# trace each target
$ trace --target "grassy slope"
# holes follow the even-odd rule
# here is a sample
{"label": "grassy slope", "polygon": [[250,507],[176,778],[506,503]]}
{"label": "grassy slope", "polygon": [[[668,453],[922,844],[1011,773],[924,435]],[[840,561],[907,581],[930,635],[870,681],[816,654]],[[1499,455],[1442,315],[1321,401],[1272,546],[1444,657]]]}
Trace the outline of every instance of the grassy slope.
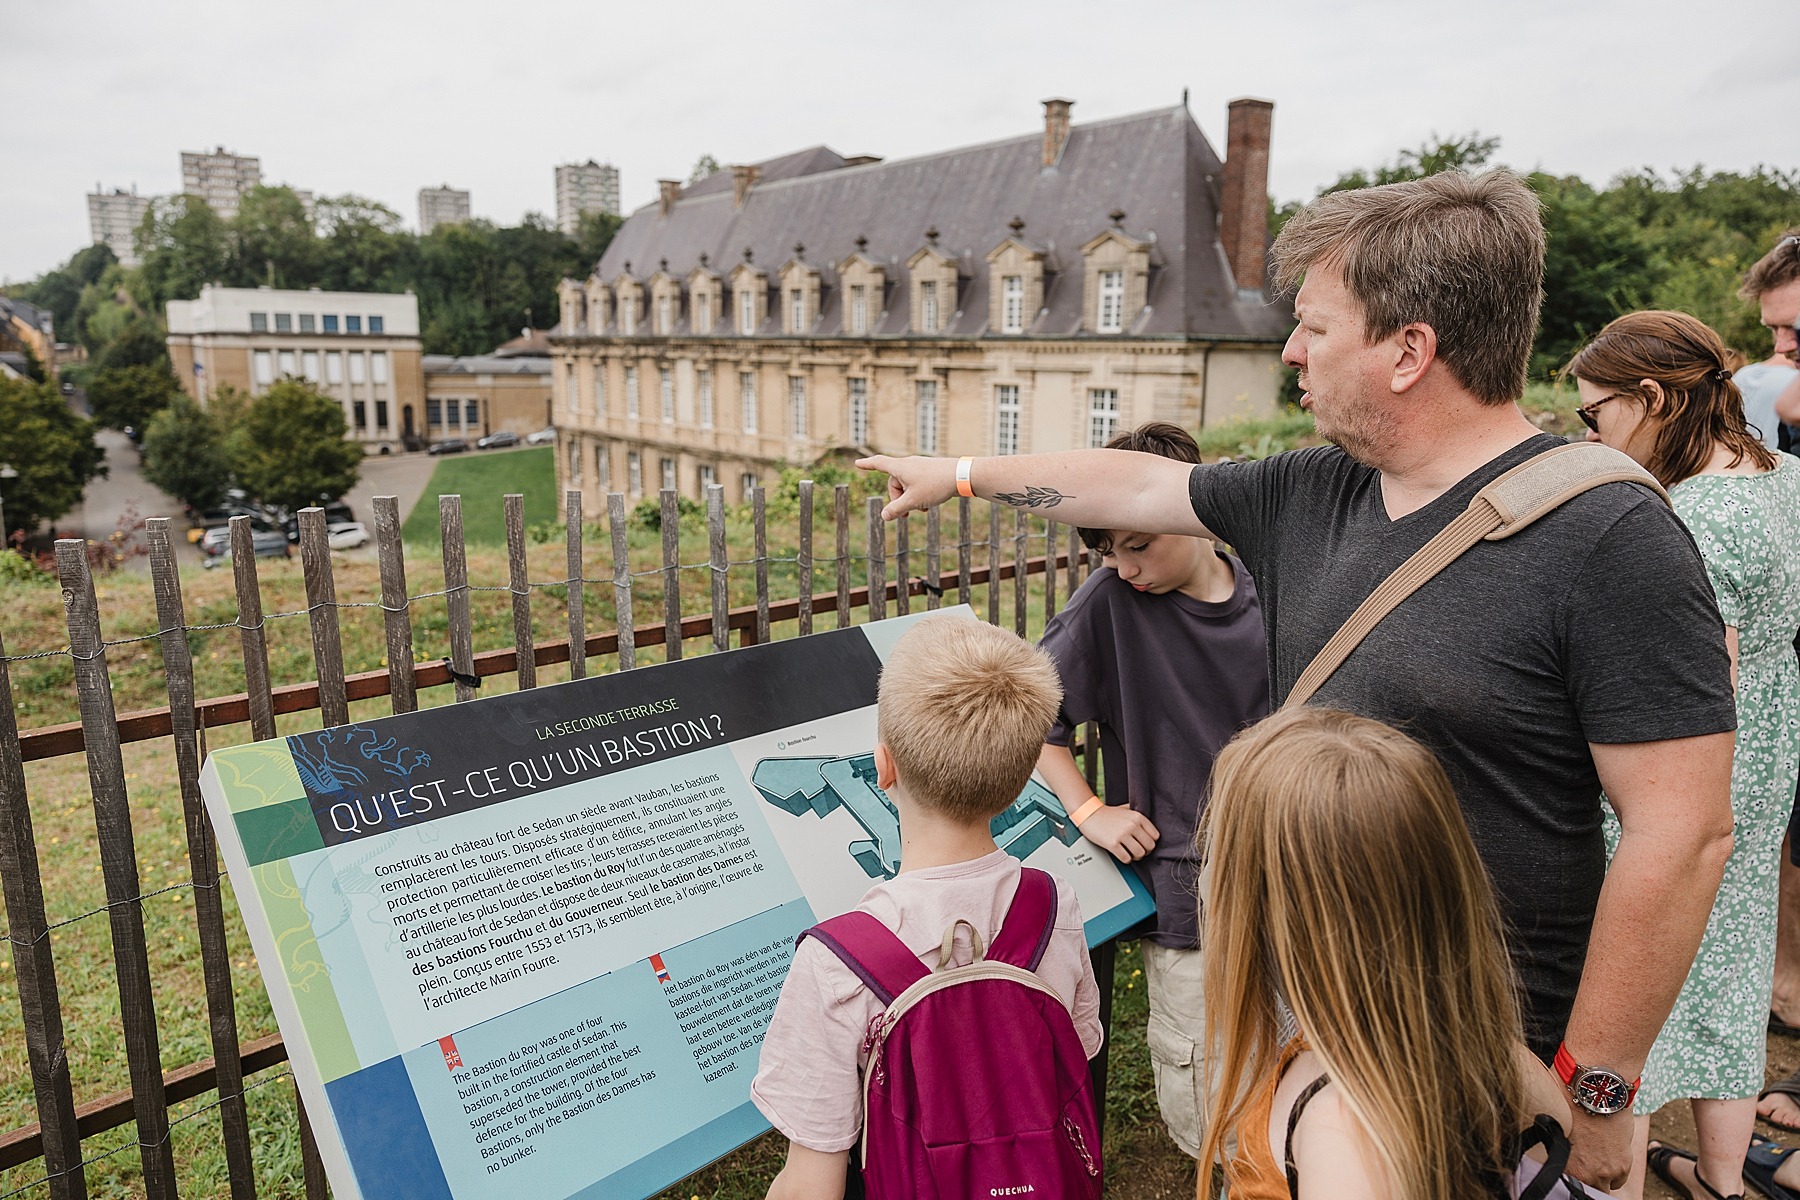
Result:
{"label": "grassy slope", "polygon": [[465,456],[450,456],[439,462],[419,500],[403,526],[403,543],[412,547],[440,545],[438,497],[443,494],[462,495],[465,500],[463,516],[465,539],[470,545],[505,545],[505,530],[500,500],[506,493],[523,493],[525,526],[559,519],[552,447],[483,452],[473,450]]}

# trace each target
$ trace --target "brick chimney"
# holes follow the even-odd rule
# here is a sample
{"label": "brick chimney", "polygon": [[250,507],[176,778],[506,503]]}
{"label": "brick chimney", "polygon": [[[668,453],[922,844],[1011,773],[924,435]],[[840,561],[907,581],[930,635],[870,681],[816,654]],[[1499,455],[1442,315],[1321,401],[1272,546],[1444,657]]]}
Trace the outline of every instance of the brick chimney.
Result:
{"label": "brick chimney", "polygon": [[730,169],[732,174],[734,207],[742,207],[748,193],[757,181],[760,174],[760,167],[753,165],[733,165]]}
{"label": "brick chimney", "polygon": [[1074,101],[1065,99],[1050,99],[1043,102],[1045,113],[1045,128],[1042,152],[1042,166],[1046,168],[1055,166],[1068,139],[1070,130],[1070,110]]}
{"label": "brick chimney", "polygon": [[1242,97],[1228,104],[1227,150],[1220,201],[1220,238],[1238,288],[1250,291],[1262,291],[1266,281],[1266,248],[1268,228],[1268,174],[1273,102]]}
{"label": "brick chimney", "polygon": [[659,194],[660,214],[665,217],[669,214],[682,193],[682,185],[680,181],[674,180],[659,180]]}

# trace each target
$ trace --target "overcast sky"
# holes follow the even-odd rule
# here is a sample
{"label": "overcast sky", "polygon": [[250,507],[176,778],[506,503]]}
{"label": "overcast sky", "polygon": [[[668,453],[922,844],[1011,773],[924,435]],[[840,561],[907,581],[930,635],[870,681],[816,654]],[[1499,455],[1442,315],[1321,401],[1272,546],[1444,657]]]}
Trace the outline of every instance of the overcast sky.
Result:
{"label": "overcast sky", "polygon": [[90,240],[84,195],[98,184],[160,195],[180,188],[179,151],[224,147],[261,158],[265,182],[377,198],[417,227],[416,189],[445,182],[471,191],[474,215],[513,224],[527,211],[554,212],[553,165],[592,158],[619,166],[626,211],[653,200],[658,177],[685,177],[703,152],[725,163],[759,160],[822,141],[842,153],[904,157],[1039,130],[1044,97],[1072,97],[1076,123],[1176,104],[1186,87],[1195,119],[1222,152],[1225,101],[1250,94],[1276,102],[1271,187],[1278,199],[1308,197],[1347,168],[1383,162],[1434,133],[1500,136],[1500,161],[1600,181],[1632,168],[1800,166],[1800,40],[1793,0],[1493,0],[1480,4],[1312,0],[1104,4],[1058,0],[831,4],[804,0],[658,0],[654,3],[317,0],[295,5],[221,0],[0,0],[7,117],[0,138],[0,279],[24,280],[58,264]]}

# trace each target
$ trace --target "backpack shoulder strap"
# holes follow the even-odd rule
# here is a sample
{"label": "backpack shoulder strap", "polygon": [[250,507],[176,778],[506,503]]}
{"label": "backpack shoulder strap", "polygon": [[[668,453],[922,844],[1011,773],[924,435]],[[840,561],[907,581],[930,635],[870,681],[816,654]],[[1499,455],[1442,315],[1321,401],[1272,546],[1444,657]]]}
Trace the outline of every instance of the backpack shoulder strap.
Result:
{"label": "backpack shoulder strap", "polygon": [[802,931],[795,944],[812,936],[839,958],[871,991],[885,1007],[891,1006],[896,997],[928,972],[924,964],[881,922],[866,912],[852,910]]}
{"label": "backpack shoulder strap", "polygon": [[988,961],[1001,961],[1035,972],[1042,960],[1055,926],[1058,904],[1055,882],[1048,873],[1031,867],[1022,867],[1019,884],[1005,918],[986,955]]}
{"label": "backpack shoulder strap", "polygon": [[1545,1161],[1533,1179],[1519,1192],[1518,1200],[1547,1200],[1558,1183],[1565,1184],[1565,1194],[1572,1198],[1587,1197],[1588,1193],[1577,1183],[1564,1175],[1571,1152],[1571,1146],[1560,1125],[1548,1114],[1538,1114],[1530,1128],[1518,1139],[1519,1157],[1523,1157],[1524,1151],[1541,1146],[1545,1152]]}
{"label": "backpack shoulder strap", "polygon": [[1395,607],[1480,541],[1508,538],[1569,500],[1605,483],[1627,481],[1646,486],[1667,503],[1667,492],[1650,473],[1625,454],[1598,443],[1577,442],[1551,448],[1502,474],[1477,492],[1467,508],[1410,557],[1364,600],[1308,665],[1281,707],[1303,705],[1334,673],[1362,641]]}

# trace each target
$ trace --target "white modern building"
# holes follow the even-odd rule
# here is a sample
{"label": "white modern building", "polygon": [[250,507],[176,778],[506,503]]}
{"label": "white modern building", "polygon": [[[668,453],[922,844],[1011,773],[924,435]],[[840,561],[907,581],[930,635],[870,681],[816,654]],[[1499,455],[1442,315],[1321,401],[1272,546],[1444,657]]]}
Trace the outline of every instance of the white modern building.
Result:
{"label": "white modern building", "polygon": [[285,377],[304,381],[342,404],[349,436],[381,454],[415,441],[422,431],[424,390],[417,299],[412,293],[360,293],[205,286],[195,301],[169,301],[166,314],[170,360],[184,387],[201,403],[226,385],[255,396]]}
{"label": "white modern building", "polygon": [[149,207],[152,198],[136,194],[135,184],[130,191],[115,189],[108,194],[97,183],[95,192],[87,195],[87,203],[93,244],[107,244],[121,263],[128,267],[136,267],[139,262],[136,252],[135,232]]}
{"label": "white modern building", "polygon": [[471,217],[470,191],[455,189],[446,184],[435,188],[421,188],[418,193],[419,228],[421,235],[429,234],[439,225],[467,223]]}
{"label": "white modern building", "polygon": [[230,220],[236,215],[241,197],[262,182],[259,158],[227,152],[221,145],[213,152],[181,152],[183,192],[201,197],[223,220]]}
{"label": "white modern building", "polygon": [[555,167],[557,227],[566,235],[573,236],[577,233],[581,215],[591,212],[620,213],[619,173],[616,167],[591,160],[583,164],[566,164]]}

